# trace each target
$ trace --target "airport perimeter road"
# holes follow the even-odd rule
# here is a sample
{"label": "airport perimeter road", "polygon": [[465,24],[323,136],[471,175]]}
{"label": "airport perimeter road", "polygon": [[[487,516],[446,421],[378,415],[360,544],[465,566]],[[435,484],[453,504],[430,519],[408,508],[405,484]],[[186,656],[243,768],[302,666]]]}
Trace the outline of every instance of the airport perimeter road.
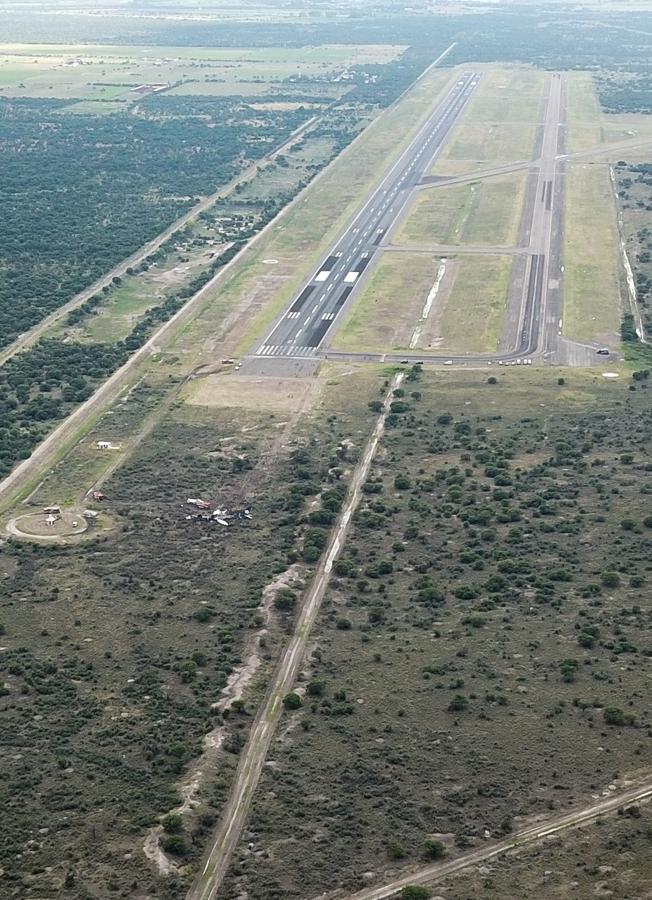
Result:
{"label": "airport perimeter road", "polygon": [[341,550],[353,516],[362,495],[362,491],[383,432],[394,391],[402,382],[404,373],[396,373],[388,390],[382,409],[366,447],[353,473],[343,507],[313,579],[302,601],[301,610],[291,638],[282,655],[266,696],[258,710],[246,745],[242,752],[231,793],[223,809],[220,821],[198,875],[187,896],[187,900],[212,900],[216,897],[249,813],[254,794],[279,720],[283,710],[283,698],[292,688],[302,665],[310,634],[330,579],[333,564]]}
{"label": "airport perimeter road", "polygon": [[381,886],[371,887],[346,897],[341,892],[324,894],[314,900],[328,900],[336,897],[340,900],[387,900],[398,896],[401,890],[408,885],[433,885],[466,868],[483,863],[508,852],[516,850],[568,830],[588,824],[631,804],[649,801],[652,796],[652,781],[635,787],[615,793],[604,799],[596,801],[585,807],[551,817],[517,831],[504,840],[486,845],[447,862],[434,863],[415,870]]}
{"label": "airport perimeter road", "polygon": [[411,197],[413,189],[430,169],[447,136],[465,108],[480,77],[477,73],[467,72],[462,75],[358,212],[334,245],[326,258],[284,312],[269,334],[253,353],[253,357],[316,357],[318,349],[369,265],[393,222],[400,216]]}

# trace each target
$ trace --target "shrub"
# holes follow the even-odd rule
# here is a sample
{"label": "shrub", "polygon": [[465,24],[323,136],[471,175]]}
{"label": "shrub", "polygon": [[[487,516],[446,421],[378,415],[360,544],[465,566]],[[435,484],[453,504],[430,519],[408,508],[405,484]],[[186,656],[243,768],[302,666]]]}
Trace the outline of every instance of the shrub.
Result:
{"label": "shrub", "polygon": [[296,692],[291,692],[284,696],[283,703],[284,707],[288,710],[294,710],[298,709],[302,706],[302,702],[300,697]]}
{"label": "shrub", "polygon": [[440,841],[432,839],[428,839],[425,843],[425,852],[428,858],[433,859],[441,859],[446,853],[446,846]]}
{"label": "shrub", "polygon": [[617,707],[605,707],[603,711],[603,716],[605,724],[613,726],[625,726],[635,724],[635,716],[630,713],[626,713],[621,709]]}
{"label": "shrub", "polygon": [[397,841],[393,841],[388,844],[387,851],[390,858],[394,860],[398,860],[403,859],[407,856],[407,852],[403,846]]}
{"label": "shrub", "polygon": [[400,896],[401,900],[426,900],[430,897],[430,893],[428,889],[419,885],[406,885],[401,891]]}
{"label": "shrub", "polygon": [[281,588],[276,594],[274,601],[274,606],[281,611],[290,611],[294,609],[297,601],[297,596],[294,591],[287,588]]}
{"label": "shrub", "polygon": [[307,688],[307,692],[309,696],[318,697],[322,696],[325,692],[325,681],[316,680],[308,683]]}
{"label": "shrub", "polygon": [[610,571],[606,571],[601,574],[601,578],[602,584],[606,587],[611,588],[615,588],[619,587],[620,583],[620,579],[619,575],[615,572]]}
{"label": "shrub", "polygon": [[178,856],[183,856],[187,851],[187,845],[184,836],[180,834],[174,834],[163,837],[161,841],[161,846],[165,852]]}
{"label": "shrub", "polygon": [[457,694],[450,702],[448,706],[448,712],[460,712],[465,710],[469,707],[469,702],[467,698],[463,695]]}
{"label": "shrub", "polygon": [[181,832],[183,823],[182,816],[178,813],[170,813],[163,818],[162,823],[164,830],[167,834],[177,834]]}

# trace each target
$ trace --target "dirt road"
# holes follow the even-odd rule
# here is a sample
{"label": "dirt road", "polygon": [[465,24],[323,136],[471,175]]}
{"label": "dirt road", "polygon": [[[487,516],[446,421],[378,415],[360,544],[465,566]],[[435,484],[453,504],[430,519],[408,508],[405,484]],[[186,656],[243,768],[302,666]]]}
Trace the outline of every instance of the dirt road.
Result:
{"label": "dirt road", "polygon": [[550,817],[515,832],[503,841],[492,842],[450,861],[431,864],[405,874],[383,885],[366,889],[351,895],[345,895],[340,892],[320,895],[316,900],[383,900],[396,897],[406,885],[433,885],[465,868],[485,862],[493,858],[536,842],[558,833],[590,823],[603,816],[614,812],[621,807],[648,800],[652,797],[652,782],[649,781],[636,787],[615,792],[608,797],[580,809]]}
{"label": "dirt road", "polygon": [[310,635],[329,581],[333,564],[341,549],[353,515],[359,503],[363,487],[383,431],[393,392],[403,380],[403,373],[398,373],[393,380],[366,448],[354,471],[342,510],[312,582],[305,596],[293,635],[283,654],[267,695],[256,715],[247,744],[242,753],[231,793],[223,809],[221,819],[198,875],[187,896],[188,900],[212,900],[216,897],[248,815],[256,788],[283,708],[282,703],[284,696],[291,691],[302,663]]}

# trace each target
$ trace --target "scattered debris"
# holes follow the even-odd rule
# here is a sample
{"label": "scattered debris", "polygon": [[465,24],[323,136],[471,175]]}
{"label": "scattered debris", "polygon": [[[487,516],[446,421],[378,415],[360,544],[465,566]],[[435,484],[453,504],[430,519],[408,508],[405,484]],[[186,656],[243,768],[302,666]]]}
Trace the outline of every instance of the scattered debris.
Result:
{"label": "scattered debris", "polygon": [[200,509],[206,510],[210,509],[211,505],[210,503],[201,499],[197,498],[187,498],[187,504],[192,505]]}

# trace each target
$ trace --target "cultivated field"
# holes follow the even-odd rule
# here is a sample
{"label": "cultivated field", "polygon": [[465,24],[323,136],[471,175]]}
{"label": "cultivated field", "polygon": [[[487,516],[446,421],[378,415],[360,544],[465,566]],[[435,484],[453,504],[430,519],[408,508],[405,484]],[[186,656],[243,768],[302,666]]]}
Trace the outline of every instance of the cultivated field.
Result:
{"label": "cultivated field", "polygon": [[22,45],[0,44],[0,97],[47,98],[76,99],[86,101],[84,106],[70,106],[76,112],[100,112],[106,102],[112,112],[138,102],[143,95],[152,92],[143,86],[171,89],[172,94],[220,96],[274,93],[300,93],[306,89],[305,79],[323,81],[326,98],[339,96],[350,87],[341,75],[352,66],[384,64],[394,59],[406,48],[386,45],[328,46],[297,48],[255,48],[221,49],[182,47],[136,47],[77,45]]}

